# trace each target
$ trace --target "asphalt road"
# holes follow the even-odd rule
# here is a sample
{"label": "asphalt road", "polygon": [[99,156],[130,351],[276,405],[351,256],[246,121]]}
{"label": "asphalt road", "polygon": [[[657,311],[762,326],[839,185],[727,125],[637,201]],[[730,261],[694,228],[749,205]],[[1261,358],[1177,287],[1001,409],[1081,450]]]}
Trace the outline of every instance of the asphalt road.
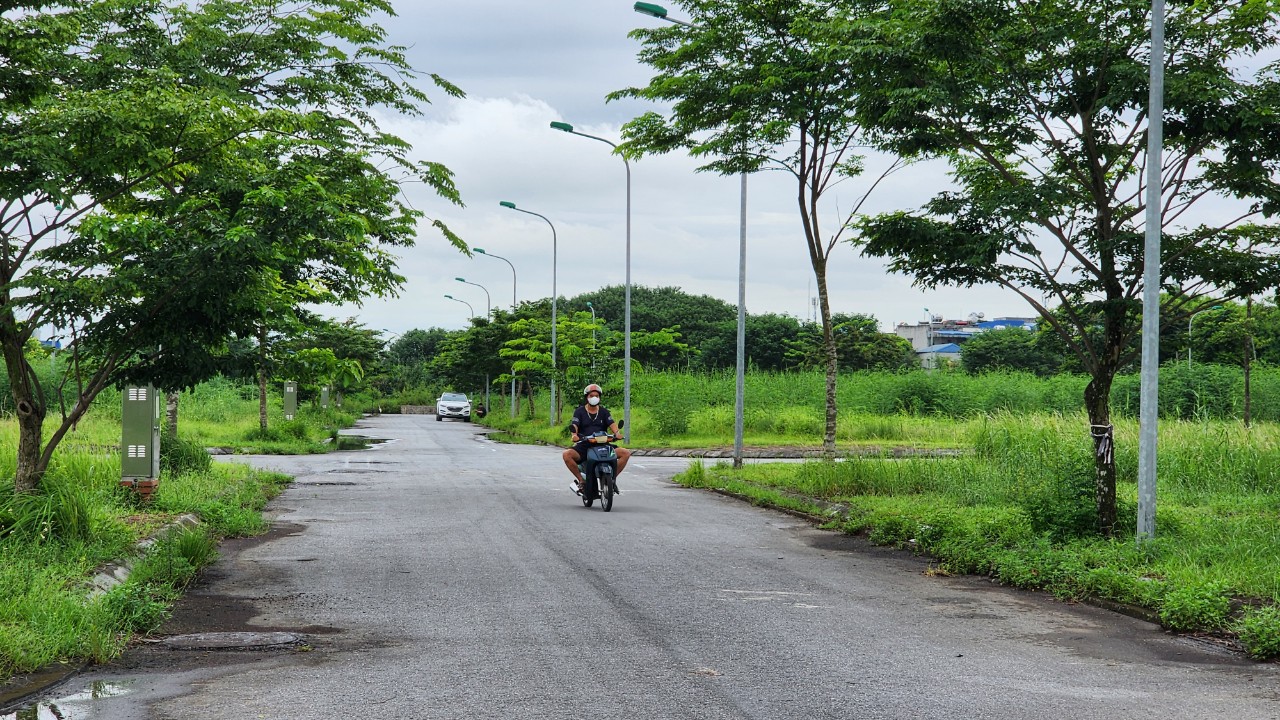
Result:
{"label": "asphalt road", "polygon": [[620,478],[623,493],[609,514],[580,506],[555,448],[489,443],[467,422],[436,422],[431,416],[368,417],[354,432],[392,440],[371,450],[310,457],[236,459],[293,473],[298,479],[273,505],[277,529],[265,539],[231,544],[163,630],[287,630],[305,636],[303,648],[250,652],[191,652],[146,645],[68,685],[58,717],[198,720],[378,718],[948,718],[1280,718],[1280,672],[1202,643],[1166,634],[1154,625],[1105,611],[996,587],[983,579],[931,577],[926,561],[812,527],[796,518],[669,482],[688,461],[638,457]]}

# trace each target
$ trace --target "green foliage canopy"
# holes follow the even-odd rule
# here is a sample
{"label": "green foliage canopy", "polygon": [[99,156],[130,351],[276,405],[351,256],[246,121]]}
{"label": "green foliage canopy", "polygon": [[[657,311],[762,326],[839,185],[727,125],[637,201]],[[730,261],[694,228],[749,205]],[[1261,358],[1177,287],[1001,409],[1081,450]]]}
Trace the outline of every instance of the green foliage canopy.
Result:
{"label": "green foliage canopy", "polygon": [[[451,202],[460,200],[445,167],[406,161],[407,143],[377,129],[372,110],[380,106],[412,115],[427,101],[400,49],[383,44],[384,32],[371,18],[392,9],[386,0],[314,0],[302,6],[280,0],[211,0],[195,3],[142,0],[14,2],[4,16],[0,151],[8,160],[0,172],[0,240],[0,341],[21,425],[17,489],[33,489],[59,440],[105,386],[141,376],[165,386],[188,385],[215,370],[213,355],[267,308],[284,311],[300,301],[344,299],[393,290],[399,282],[384,248],[410,244],[421,215],[399,203],[398,183],[419,180]],[[44,390],[22,353],[23,344],[44,324],[60,328],[74,355],[81,394],[46,444],[40,431],[46,412]],[[432,75],[439,90],[458,95],[457,88]],[[445,226],[431,220],[456,246],[465,247]]]}
{"label": "green foliage canopy", "polygon": [[[1014,2],[1010,0],[925,0],[879,6],[870,14],[861,3],[846,3],[847,12],[808,28],[831,44],[833,60],[851,68],[845,89],[856,96],[857,115],[882,147],[904,155],[942,158],[950,163],[956,189],[938,194],[919,211],[890,213],[860,221],[858,244],[865,254],[889,260],[891,269],[912,276],[920,286],[998,284],[1018,293],[1040,312],[1093,379],[1084,393],[1092,425],[1109,429],[1109,395],[1115,374],[1130,361],[1141,327],[1146,146],[1150,4],[1144,0]],[[1280,229],[1266,221],[1280,206],[1280,137],[1273,131],[1280,85],[1275,64],[1250,75],[1239,68],[1248,57],[1277,47],[1277,3],[1262,0],[1240,3],[1180,3],[1169,6],[1162,181],[1162,288],[1172,298],[1165,317],[1176,322],[1208,295],[1231,299],[1280,284],[1280,265],[1273,260]],[[1115,468],[1099,444],[1099,522],[1105,533],[1115,524]],[[1199,219],[1189,211],[1210,196],[1238,208],[1225,219]],[[1052,313],[1045,298],[1060,304]]]}

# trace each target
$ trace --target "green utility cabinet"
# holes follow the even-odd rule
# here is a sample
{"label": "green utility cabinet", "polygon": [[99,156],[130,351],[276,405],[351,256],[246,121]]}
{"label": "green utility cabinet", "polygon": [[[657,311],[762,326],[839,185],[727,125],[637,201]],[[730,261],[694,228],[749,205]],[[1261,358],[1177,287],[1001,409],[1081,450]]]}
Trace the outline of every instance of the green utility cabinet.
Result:
{"label": "green utility cabinet", "polygon": [[286,420],[292,420],[297,413],[297,383],[293,381],[285,381],[284,386],[283,402],[284,410],[284,415]]}
{"label": "green utility cabinet", "polygon": [[157,482],[160,474],[161,426],[160,398],[157,390],[153,385],[140,386],[125,386],[123,396],[122,419],[122,475],[121,484],[138,490],[145,497],[149,497]]}

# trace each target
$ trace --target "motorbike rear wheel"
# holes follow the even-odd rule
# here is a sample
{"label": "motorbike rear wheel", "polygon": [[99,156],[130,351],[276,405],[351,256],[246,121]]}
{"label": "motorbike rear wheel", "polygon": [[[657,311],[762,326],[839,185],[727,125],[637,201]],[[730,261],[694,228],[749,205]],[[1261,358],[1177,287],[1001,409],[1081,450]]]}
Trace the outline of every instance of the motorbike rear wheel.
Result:
{"label": "motorbike rear wheel", "polygon": [[592,507],[595,497],[594,488],[590,480],[586,478],[584,473],[580,470],[580,475],[583,479],[580,493],[582,504],[588,508]]}

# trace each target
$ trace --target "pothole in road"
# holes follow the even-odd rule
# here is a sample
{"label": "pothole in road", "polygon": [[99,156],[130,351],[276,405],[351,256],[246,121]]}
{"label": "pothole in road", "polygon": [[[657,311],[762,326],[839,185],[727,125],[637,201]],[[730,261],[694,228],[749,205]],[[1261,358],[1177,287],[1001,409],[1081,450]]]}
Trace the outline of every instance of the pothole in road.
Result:
{"label": "pothole in road", "polygon": [[345,450],[361,450],[370,448],[371,446],[389,442],[384,438],[372,438],[364,436],[354,435],[339,435],[336,439],[336,444],[335,448],[340,451]]}
{"label": "pothole in road", "polygon": [[303,637],[294,633],[282,632],[211,632],[174,636],[160,640],[157,644],[176,650],[260,650],[281,649],[302,644]]}

